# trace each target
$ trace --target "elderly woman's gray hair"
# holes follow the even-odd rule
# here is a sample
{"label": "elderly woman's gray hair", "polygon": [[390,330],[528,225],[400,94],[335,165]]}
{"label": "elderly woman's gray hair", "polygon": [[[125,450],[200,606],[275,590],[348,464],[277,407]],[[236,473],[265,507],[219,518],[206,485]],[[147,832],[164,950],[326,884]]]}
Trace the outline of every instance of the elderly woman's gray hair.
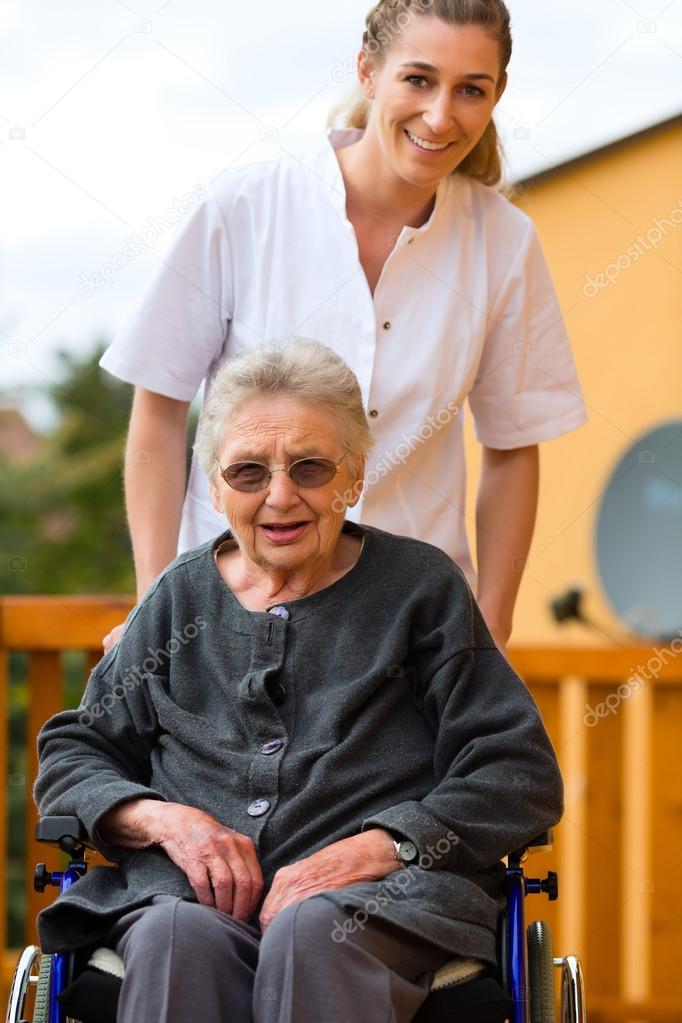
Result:
{"label": "elderly woman's gray hair", "polygon": [[364,409],[359,385],[354,373],[341,357],[325,345],[311,339],[295,337],[285,342],[267,342],[230,358],[215,376],[200,416],[194,448],[202,468],[212,481],[227,423],[243,403],[253,397],[287,397],[322,406],[334,416],[342,445],[349,454],[352,468],[357,468],[356,459],[368,453],[374,443]]}

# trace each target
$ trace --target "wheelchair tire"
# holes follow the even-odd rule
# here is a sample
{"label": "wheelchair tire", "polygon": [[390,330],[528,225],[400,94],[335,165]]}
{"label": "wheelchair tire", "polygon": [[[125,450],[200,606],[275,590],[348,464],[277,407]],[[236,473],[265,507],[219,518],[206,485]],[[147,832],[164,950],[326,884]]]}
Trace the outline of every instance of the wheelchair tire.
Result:
{"label": "wheelchair tire", "polygon": [[50,994],[50,990],[52,971],[52,963],[53,957],[50,955],[42,955],[41,957],[34,1004],[32,1023],[49,1023]]}
{"label": "wheelchair tire", "polygon": [[34,968],[40,957],[40,949],[36,946],[28,946],[22,953],[16,966],[10,986],[8,1004],[5,1019],[6,1023],[22,1023],[26,1007],[28,991],[31,985],[35,980]]}
{"label": "wheelchair tire", "polygon": [[530,1015],[531,1023],[556,1023],[556,1001],[554,987],[554,971],[552,941],[550,929],[544,921],[535,921],[527,927],[528,966],[530,997]]}

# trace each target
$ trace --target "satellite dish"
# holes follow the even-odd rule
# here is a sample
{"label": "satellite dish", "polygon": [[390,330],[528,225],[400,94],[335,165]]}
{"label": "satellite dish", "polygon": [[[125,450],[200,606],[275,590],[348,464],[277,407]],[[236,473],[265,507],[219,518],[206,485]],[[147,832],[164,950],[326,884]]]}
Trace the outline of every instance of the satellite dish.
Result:
{"label": "satellite dish", "polygon": [[667,640],[682,634],[682,419],[665,424],[644,435],[633,445],[616,466],[602,500],[598,518],[596,537],[596,560],[603,588],[614,612],[628,630],[649,638]]}

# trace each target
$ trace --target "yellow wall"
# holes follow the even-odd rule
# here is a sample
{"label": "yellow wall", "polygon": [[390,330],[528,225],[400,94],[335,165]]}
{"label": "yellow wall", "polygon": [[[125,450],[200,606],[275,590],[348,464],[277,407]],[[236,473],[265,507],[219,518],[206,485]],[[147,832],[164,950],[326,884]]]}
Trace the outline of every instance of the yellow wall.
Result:
{"label": "yellow wall", "polygon": [[[682,122],[677,122],[526,186],[517,201],[536,223],[572,343],[590,419],[586,427],[541,446],[541,491],[536,531],[517,605],[512,643],[590,642],[591,632],[578,624],[556,627],[547,610],[548,598],[578,580],[586,589],[585,610],[617,635],[622,633],[600,587],[595,564],[594,541],[600,496],[617,461],[641,434],[670,418],[682,419],[682,226],[666,226],[667,234],[619,276],[617,281],[588,298],[583,292],[588,274],[593,277],[626,254],[638,234],[644,236],[673,211],[682,220]],[[468,522],[472,525],[481,454],[467,418],[467,449],[470,472]]]}

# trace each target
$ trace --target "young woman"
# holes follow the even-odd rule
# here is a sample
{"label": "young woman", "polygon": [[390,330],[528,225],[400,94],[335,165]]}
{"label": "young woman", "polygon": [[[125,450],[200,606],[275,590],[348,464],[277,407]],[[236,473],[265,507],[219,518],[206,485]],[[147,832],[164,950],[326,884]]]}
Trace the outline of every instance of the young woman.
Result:
{"label": "young woman", "polygon": [[[533,529],[538,491],[538,443],[580,426],[585,417],[573,360],[555,293],[532,220],[495,189],[501,178],[501,157],[492,114],[506,87],[511,45],[509,12],[502,0],[383,0],[370,11],[357,63],[360,98],[350,109],[347,128],[330,130],[317,151],[229,170],[219,177],[181,231],[143,301],[102,358],[103,367],[135,386],[125,466],[126,499],[138,582],[138,599],[175,555],[220,533],[225,524],[211,505],[208,481],[194,458],[185,495],[186,428],[189,405],[203,380],[209,384],[223,361],[266,338],[313,337],[341,354],[357,375],[376,441],[363,493],[350,515],[354,520],[434,543],[461,566],[474,588],[490,631],[503,650],[511,630],[513,608]],[[476,514],[477,578],[470,557],[465,528],[465,470],[461,409],[468,398],[484,457]]]}

